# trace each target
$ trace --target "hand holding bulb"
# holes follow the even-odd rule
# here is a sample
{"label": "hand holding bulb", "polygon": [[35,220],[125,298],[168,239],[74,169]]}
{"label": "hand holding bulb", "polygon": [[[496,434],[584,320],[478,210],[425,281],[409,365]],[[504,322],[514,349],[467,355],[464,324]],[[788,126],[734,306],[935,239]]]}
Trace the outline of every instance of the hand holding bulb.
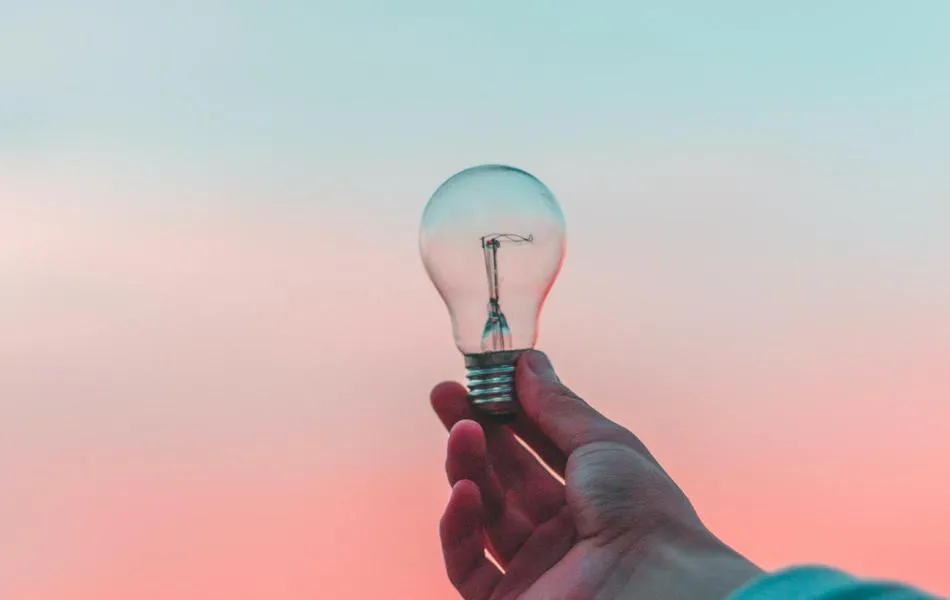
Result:
{"label": "hand holding bulb", "polygon": [[494,423],[469,403],[463,386],[449,382],[438,385],[432,392],[432,406],[449,433],[446,468],[452,491],[439,527],[448,577],[464,600],[587,600],[604,599],[721,600],[762,571],[717,539],[705,528],[684,494],[634,434],[604,417],[560,382],[545,355],[530,349],[519,356],[515,379],[522,410],[509,426]]}
{"label": "hand holding bulb", "polygon": [[[586,598],[660,598],[721,599],[724,593],[758,573],[756,568],[719,542],[702,525],[686,498],[633,434],[603,417],[561,384],[545,356],[534,351],[539,313],[565,259],[565,220],[555,197],[539,180],[524,171],[500,165],[486,165],[459,172],[437,188],[424,210],[419,245],[424,265],[450,312],[456,345],[466,358],[468,390],[449,382],[433,390],[432,405],[450,433],[446,467],[453,491],[440,526],[448,576],[465,600]],[[633,578],[648,561],[659,564],[659,575]],[[690,560],[718,570],[715,576],[691,565]],[[514,436],[518,436],[547,466],[541,464]]]}

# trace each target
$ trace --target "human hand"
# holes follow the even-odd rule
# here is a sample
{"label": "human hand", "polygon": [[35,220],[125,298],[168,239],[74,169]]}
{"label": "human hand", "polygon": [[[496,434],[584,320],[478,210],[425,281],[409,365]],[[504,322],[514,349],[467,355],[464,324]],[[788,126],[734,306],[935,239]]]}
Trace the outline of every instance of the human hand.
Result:
{"label": "human hand", "polygon": [[[465,600],[582,600],[634,598],[648,600],[720,600],[762,571],[717,539],[702,523],[686,497],[634,434],[606,418],[561,384],[545,354],[532,350],[520,356],[515,379],[521,410],[515,422],[504,426],[490,423],[470,408],[463,385],[445,382],[433,388],[430,401],[449,433],[446,468],[452,491],[439,526],[448,577]],[[515,436],[547,464],[548,470]],[[501,569],[486,557],[486,549]]]}

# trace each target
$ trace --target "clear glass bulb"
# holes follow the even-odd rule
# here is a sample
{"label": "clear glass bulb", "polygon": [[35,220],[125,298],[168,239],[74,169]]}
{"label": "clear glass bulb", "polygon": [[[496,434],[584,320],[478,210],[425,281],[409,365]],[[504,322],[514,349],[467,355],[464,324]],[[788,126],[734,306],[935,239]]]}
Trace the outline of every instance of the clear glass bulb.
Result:
{"label": "clear glass bulb", "polygon": [[442,297],[450,314],[456,346],[463,353],[468,370],[469,398],[477,408],[503,421],[518,413],[514,382],[514,364],[520,352],[534,347],[537,340],[539,314],[563,263],[566,245],[564,216],[556,198],[546,186],[526,171],[503,165],[482,165],[461,171],[444,182],[433,194],[423,213],[419,240],[421,257],[430,278]]}

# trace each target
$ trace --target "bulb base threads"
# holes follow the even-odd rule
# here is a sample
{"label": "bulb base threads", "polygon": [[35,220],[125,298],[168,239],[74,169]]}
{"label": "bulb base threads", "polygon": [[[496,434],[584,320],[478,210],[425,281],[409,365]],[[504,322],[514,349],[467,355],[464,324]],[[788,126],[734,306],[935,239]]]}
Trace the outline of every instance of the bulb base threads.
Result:
{"label": "bulb base threads", "polygon": [[511,351],[493,351],[477,354],[465,354],[465,364],[467,368],[468,396],[471,404],[479,411],[485,414],[494,422],[503,423],[512,422],[519,412],[515,381],[516,360],[523,350],[513,350]]}

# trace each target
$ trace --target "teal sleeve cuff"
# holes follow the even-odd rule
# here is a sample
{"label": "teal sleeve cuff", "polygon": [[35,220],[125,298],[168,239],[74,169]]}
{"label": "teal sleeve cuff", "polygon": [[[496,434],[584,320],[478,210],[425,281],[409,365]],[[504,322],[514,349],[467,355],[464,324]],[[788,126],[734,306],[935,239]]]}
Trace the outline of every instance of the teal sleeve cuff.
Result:
{"label": "teal sleeve cuff", "polygon": [[913,588],[893,582],[861,581],[839,570],[818,566],[801,566],[782,570],[757,578],[731,595],[728,600],[937,600]]}

